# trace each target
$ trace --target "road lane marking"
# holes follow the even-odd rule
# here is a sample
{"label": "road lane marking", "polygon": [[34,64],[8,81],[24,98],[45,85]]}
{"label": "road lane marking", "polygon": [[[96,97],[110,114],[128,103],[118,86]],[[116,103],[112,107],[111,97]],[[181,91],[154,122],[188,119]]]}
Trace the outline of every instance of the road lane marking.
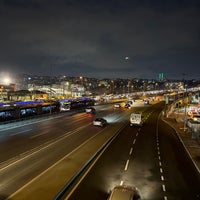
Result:
{"label": "road lane marking", "polygon": [[24,130],[16,133],[11,134],[11,136],[13,136],[23,133],[28,132],[34,130],[32,129],[26,129],[28,130]]}
{"label": "road lane marking", "polygon": [[126,163],[124,170],[127,171],[129,163],[129,160],[127,160]]}
{"label": "road lane marking", "polygon": [[39,134],[29,137],[31,138],[29,139],[34,139],[35,138],[46,134],[50,132],[44,132]]}
{"label": "road lane marking", "polygon": [[129,154],[130,156],[132,154],[133,148],[131,147]]}
{"label": "road lane marking", "polygon": [[[160,153],[159,139],[158,134],[158,120],[157,120],[156,135],[157,149],[159,164],[160,168],[158,169],[160,169],[161,177],[160,176],[162,182],[163,181],[165,180],[163,174],[162,176],[163,172],[162,165]],[[164,192],[166,192],[166,188],[165,184],[162,184],[163,193]],[[164,200],[168,200],[167,196],[164,196]]]}
{"label": "road lane marking", "polygon": [[137,139],[134,139],[133,144],[135,144],[136,140]]}
{"label": "road lane marking", "polygon": [[[69,193],[69,195],[68,193],[65,199],[68,199],[76,189],[78,186],[86,176],[95,164],[97,161],[102,155],[107,148],[107,146],[97,157],[93,163],[89,167],[80,179],[79,181],[78,179],[78,181]],[[118,134],[116,134],[112,140],[111,141],[111,142],[115,139]],[[66,156],[60,160],[58,161],[60,162],[68,156],[68,155]],[[73,152],[72,150],[69,155]],[[52,168],[51,166],[50,168]],[[47,169],[46,171],[48,171]]]}
{"label": "road lane marking", "polygon": [[[61,136],[55,141],[54,139],[43,144],[39,146],[34,149],[32,149],[23,153],[24,154],[20,154],[20,157],[13,157],[18,159],[16,160],[10,159],[11,163],[10,164],[8,159],[8,162],[5,167],[4,164],[5,163],[0,163],[0,168],[1,166],[0,171],[2,171],[23,160],[27,159],[28,157],[33,155],[45,149],[46,149],[62,140],[70,136],[75,133],[77,132],[75,131],[68,131],[70,132],[66,132],[65,135]],[[79,146],[81,146],[85,143],[91,139],[90,138],[81,145]],[[95,137],[95,135],[92,137],[92,138]],[[99,134],[98,132],[96,135]],[[79,148],[78,146],[77,150]],[[3,167],[1,167],[2,164]]]}
{"label": "road lane marking", "polygon": [[162,185],[162,188],[165,193],[166,191],[165,185]]}
{"label": "road lane marking", "polygon": [[123,181],[122,182],[121,180],[120,185],[123,185]]}

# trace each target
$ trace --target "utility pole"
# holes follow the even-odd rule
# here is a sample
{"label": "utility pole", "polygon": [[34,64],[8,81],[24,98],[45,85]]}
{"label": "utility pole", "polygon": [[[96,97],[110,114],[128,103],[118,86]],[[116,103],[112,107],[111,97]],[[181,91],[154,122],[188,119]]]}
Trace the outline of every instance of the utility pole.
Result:
{"label": "utility pole", "polygon": [[183,97],[184,101],[184,130],[183,128],[184,132],[187,130],[186,126],[187,118],[186,120],[187,112],[187,83],[186,85],[185,80],[184,76],[187,74],[183,73],[183,83],[184,95]]}

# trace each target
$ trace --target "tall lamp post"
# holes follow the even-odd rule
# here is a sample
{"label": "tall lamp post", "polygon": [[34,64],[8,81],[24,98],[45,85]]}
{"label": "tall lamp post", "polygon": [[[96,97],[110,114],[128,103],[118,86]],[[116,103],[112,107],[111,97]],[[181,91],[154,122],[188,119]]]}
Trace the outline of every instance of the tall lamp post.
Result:
{"label": "tall lamp post", "polygon": [[186,130],[186,126],[187,118],[186,120],[187,112],[187,106],[188,102],[186,101],[188,101],[187,96],[187,86],[184,81],[184,91],[185,89],[184,94],[184,133]]}

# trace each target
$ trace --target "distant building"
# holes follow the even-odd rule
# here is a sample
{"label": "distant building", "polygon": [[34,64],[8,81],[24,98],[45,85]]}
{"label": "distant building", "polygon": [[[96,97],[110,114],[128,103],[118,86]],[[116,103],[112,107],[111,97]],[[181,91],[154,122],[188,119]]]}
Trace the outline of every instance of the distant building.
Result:
{"label": "distant building", "polygon": [[8,92],[14,92],[16,88],[16,85],[14,84],[0,84],[0,101],[7,101],[8,99]]}

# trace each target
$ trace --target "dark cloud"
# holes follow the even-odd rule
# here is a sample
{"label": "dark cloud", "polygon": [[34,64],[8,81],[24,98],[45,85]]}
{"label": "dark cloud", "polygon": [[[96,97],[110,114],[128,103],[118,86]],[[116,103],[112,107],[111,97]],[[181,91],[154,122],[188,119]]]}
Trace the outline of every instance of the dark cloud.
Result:
{"label": "dark cloud", "polygon": [[[0,2],[0,67],[1,71],[9,71],[21,73],[27,73],[49,75],[53,74],[78,75],[102,78],[106,77],[121,78],[156,78],[158,73],[163,72],[169,78],[182,78],[182,73],[186,73],[189,78],[200,78],[199,60],[200,48],[200,6],[199,1],[190,0],[186,1],[170,0],[166,1],[130,0],[123,1],[115,0],[104,0],[100,1],[88,0],[60,0],[56,1],[52,0],[8,0]],[[126,55],[130,57],[130,60],[125,60]]]}

